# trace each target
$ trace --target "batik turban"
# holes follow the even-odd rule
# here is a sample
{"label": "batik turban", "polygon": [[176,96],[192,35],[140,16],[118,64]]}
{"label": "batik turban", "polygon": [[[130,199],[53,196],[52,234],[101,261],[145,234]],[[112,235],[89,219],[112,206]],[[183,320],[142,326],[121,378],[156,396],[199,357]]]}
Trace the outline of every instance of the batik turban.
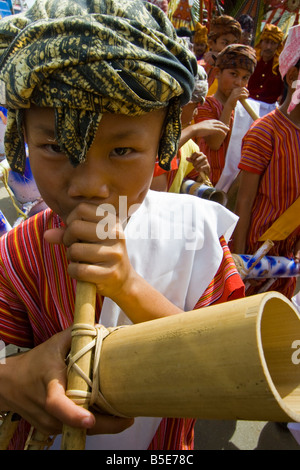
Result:
{"label": "batik turban", "polygon": [[224,15],[213,18],[210,24],[210,31],[208,35],[208,39],[215,41],[219,36],[231,33],[236,37],[237,42],[239,42],[241,38],[242,32],[241,26],[239,22],[230,16],[226,15]]}
{"label": "batik turban", "polygon": [[[289,29],[288,36],[286,41],[282,52],[279,57],[279,70],[283,79],[290,68],[296,65],[300,58],[300,25],[297,25]],[[300,68],[299,70],[298,77],[295,83],[295,90],[293,93],[290,104],[287,110],[289,114],[300,102]]]}
{"label": "batik turban", "polygon": [[190,100],[197,68],[196,56],[180,43],[173,27],[161,9],[149,3],[135,0],[37,0],[32,8],[25,13],[5,18],[0,21],[0,103],[8,109],[8,121],[5,142],[6,156],[13,170],[23,173],[25,162],[25,150],[23,132],[23,122],[24,110],[33,104],[42,107],[51,107],[55,109],[56,138],[62,150],[74,165],[83,162],[92,143],[103,113],[119,113],[129,115],[140,115],[159,108],[168,108],[164,131],[159,152],[160,166],[168,171],[172,159],[177,152],[180,133],[180,108]]}
{"label": "batik turban", "polygon": [[218,54],[216,62],[216,66],[220,68],[221,70],[226,69],[234,69],[238,68],[243,69],[248,71],[252,74],[256,66],[256,54],[255,50],[251,47],[246,45],[236,44],[231,45],[227,46]]}
{"label": "batik turban", "polygon": [[266,24],[262,32],[259,43],[256,48],[257,60],[259,61],[261,57],[261,40],[270,40],[279,44],[274,54],[273,60],[272,71],[274,75],[277,75],[279,59],[280,53],[282,52],[283,46],[284,33],[282,32],[280,28],[275,25],[270,24]]}
{"label": "batik turban", "polygon": [[207,27],[198,22],[196,25],[195,30],[194,39],[194,43],[199,44],[203,43],[207,43],[208,36],[208,32]]}

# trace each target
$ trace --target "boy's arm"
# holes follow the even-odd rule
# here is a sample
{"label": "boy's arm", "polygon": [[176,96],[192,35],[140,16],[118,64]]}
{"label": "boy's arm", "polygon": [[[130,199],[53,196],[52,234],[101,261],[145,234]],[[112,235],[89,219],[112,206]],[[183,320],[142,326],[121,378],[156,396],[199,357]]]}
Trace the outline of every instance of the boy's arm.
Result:
{"label": "boy's arm", "polygon": [[216,119],[207,119],[207,120],[196,122],[188,126],[182,130],[180,139],[179,146],[180,147],[190,139],[199,138],[204,138],[209,136],[214,137],[217,135],[223,135],[225,139],[230,127],[220,121]]}
{"label": "boy's arm", "polygon": [[121,432],[132,424],[134,420],[94,414],[77,405],[65,395],[66,383],[66,369],[65,358],[70,349],[71,339],[71,328],[53,336],[47,341],[25,353],[6,359],[6,363],[0,365],[0,408],[1,412],[12,411],[21,416],[43,434],[50,435],[61,433],[63,423],[71,426],[89,429],[91,433],[112,433]]}
{"label": "boy's arm", "polygon": [[258,174],[242,170],[240,176],[240,183],[235,213],[239,216],[239,219],[233,235],[233,244],[231,251],[238,254],[244,254],[246,247],[246,241],[250,225],[251,215],[253,204],[256,197],[260,180],[260,175]]}
{"label": "boy's arm", "polygon": [[[249,94],[247,88],[234,88],[226,101],[222,112],[219,119],[223,123],[230,129],[230,124],[232,112],[235,108],[238,100],[247,98]],[[207,144],[211,149],[216,151],[220,148],[226,137],[227,133],[224,136],[220,133],[214,136],[208,136],[204,138]]]}

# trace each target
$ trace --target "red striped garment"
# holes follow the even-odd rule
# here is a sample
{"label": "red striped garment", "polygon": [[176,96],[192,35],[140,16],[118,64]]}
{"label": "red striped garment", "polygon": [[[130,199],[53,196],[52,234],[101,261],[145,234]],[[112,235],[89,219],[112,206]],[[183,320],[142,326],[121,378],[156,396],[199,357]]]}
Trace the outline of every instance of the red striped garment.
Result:
{"label": "red striped garment", "polygon": [[[240,169],[262,175],[261,176],[258,192],[253,205],[249,231],[246,243],[247,253],[253,254],[262,243],[257,240],[300,195],[300,128],[291,122],[280,110],[277,109],[255,122],[244,137],[242,147],[242,154],[239,166]],[[275,242],[275,245],[268,254],[276,256],[285,256],[292,259],[295,242],[300,237],[300,227],[285,240]],[[279,280],[271,286],[272,290],[278,290],[290,298],[293,293],[295,285],[295,278]]]}
{"label": "red striped garment", "polygon": [[[75,282],[66,274],[68,262],[66,258],[66,251],[64,246],[45,243],[42,238],[46,229],[60,227],[60,219],[48,209],[30,218],[26,221],[0,238],[0,338],[7,343],[12,343],[22,347],[34,347],[72,324],[73,318],[75,291]],[[232,260],[229,250],[223,238],[222,241],[224,256],[217,274],[197,304],[197,308],[214,303],[233,299],[244,295],[244,286]],[[150,447],[151,449],[193,449],[193,430],[194,420],[175,419],[163,419]],[[16,449],[23,449],[28,427],[23,421],[10,447]],[[96,306],[96,320],[99,321],[102,299],[98,296]]]}
{"label": "red striped garment", "polygon": [[[230,130],[227,134],[219,149],[215,150],[210,149],[204,138],[194,138],[199,147],[201,152],[202,152],[207,156],[211,169],[210,176],[210,180],[213,186],[215,186],[219,180],[225,165],[225,160],[227,149],[229,144],[234,117],[234,110],[231,115],[230,124]],[[194,117],[194,122],[196,123],[211,119],[215,119],[219,120],[223,110],[223,105],[213,96],[207,97],[205,103],[197,108],[197,113]]]}

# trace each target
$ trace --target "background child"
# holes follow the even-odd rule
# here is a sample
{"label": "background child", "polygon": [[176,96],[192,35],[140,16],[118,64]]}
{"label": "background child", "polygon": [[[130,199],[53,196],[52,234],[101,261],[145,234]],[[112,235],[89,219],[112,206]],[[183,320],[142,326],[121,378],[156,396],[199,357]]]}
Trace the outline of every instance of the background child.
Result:
{"label": "background child", "polygon": [[[234,233],[233,251],[240,254],[247,253],[254,254],[262,243],[258,240],[270,226],[293,204],[300,194],[300,182],[299,178],[300,170],[299,148],[300,134],[299,75],[300,63],[300,24],[290,29],[284,49],[279,58],[279,66],[281,75],[286,87],[286,96],[283,103],[280,107],[256,121],[244,137],[242,151],[242,156],[239,167],[241,170],[240,187],[238,195],[236,213],[240,218]],[[299,259],[299,240],[300,232],[299,227],[283,241],[275,242],[275,246],[269,251],[270,255]],[[295,278],[283,278],[278,280],[269,288],[279,291],[290,298],[295,288]],[[251,286],[247,292],[250,296],[263,286]]]}
{"label": "background child", "polygon": [[[49,208],[24,222],[0,239],[0,337],[3,342],[31,348],[26,354],[6,359],[6,366],[0,366],[0,409],[15,411],[44,434],[61,433],[62,423],[87,429],[97,437],[87,438],[87,449],[189,449],[193,447],[194,419],[136,418],[134,422],[90,412],[76,405],[65,395],[66,379],[65,358],[70,346],[70,326],[73,321],[76,280],[95,283],[97,289],[96,320],[107,327],[150,320],[241,296],[244,288],[226,244],[237,218],[218,204],[209,203],[192,196],[149,191],[157,155],[161,166],[167,170],[178,149],[181,107],[189,102],[197,68],[195,55],[180,44],[173,28],[162,11],[148,2],[107,0],[38,0],[27,13],[2,19],[0,23],[0,46],[4,59],[0,64],[0,78],[4,84],[8,121],[5,141],[7,158],[14,170],[22,172],[25,164],[25,139],[28,145],[31,168],[42,197]],[[96,213],[109,206],[115,216],[110,232],[105,231],[105,217]],[[22,421],[13,445],[21,449],[29,427]],[[184,212],[189,205],[189,220]]]}
{"label": "background child", "polygon": [[215,68],[217,55],[228,45],[240,42],[242,30],[239,22],[232,17],[227,15],[222,15],[211,19],[208,37],[208,46],[209,50],[200,61],[200,65],[202,65],[206,71],[208,78],[208,96],[213,95],[216,91],[217,87],[216,72]]}
{"label": "background child", "polygon": [[250,46],[234,44],[228,46],[218,55],[216,63],[216,74],[218,81],[218,88],[216,92],[213,96],[208,96],[203,106],[199,107],[197,114],[194,118],[196,124],[209,119],[218,119],[227,126],[229,130],[225,135],[217,130],[212,134],[202,138],[195,138],[198,144],[200,149],[207,157],[211,168],[210,179],[214,187],[218,183],[225,165],[226,152],[228,147],[234,116],[234,110],[238,100],[248,98],[247,84],[256,64],[255,51]]}

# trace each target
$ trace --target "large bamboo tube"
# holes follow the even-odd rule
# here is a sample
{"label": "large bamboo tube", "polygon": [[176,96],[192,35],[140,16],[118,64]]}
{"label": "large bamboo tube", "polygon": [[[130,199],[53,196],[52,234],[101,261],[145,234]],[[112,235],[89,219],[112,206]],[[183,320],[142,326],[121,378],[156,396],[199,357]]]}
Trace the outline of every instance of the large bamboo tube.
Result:
{"label": "large bamboo tube", "polygon": [[[74,335],[72,339],[71,352],[70,357],[76,357],[77,353],[84,349],[91,343],[94,338],[93,330],[95,323],[96,285],[84,282],[77,282],[73,328]],[[76,369],[71,367],[68,376],[67,394],[76,402],[87,409],[88,401],[84,397],[81,404],[80,394],[88,396],[89,392],[89,385]],[[85,447],[86,437],[86,433],[85,429],[75,428],[65,425],[63,429],[61,450],[83,450]],[[92,365],[92,349],[88,349],[85,353],[76,360],[76,364],[87,377],[90,377],[90,373]],[[83,335],[79,330],[77,336],[77,331],[78,325],[80,329],[86,330]],[[89,335],[89,326],[92,328]],[[80,400],[75,399],[77,394]]]}
{"label": "large bamboo tube", "polygon": [[214,419],[276,421],[300,421],[300,364],[293,360],[294,346],[300,339],[300,318],[298,312],[287,298],[276,292],[269,292],[194,311],[122,328],[109,334],[103,341],[99,369],[101,393],[117,414],[131,416],[190,417],[205,419]]}

